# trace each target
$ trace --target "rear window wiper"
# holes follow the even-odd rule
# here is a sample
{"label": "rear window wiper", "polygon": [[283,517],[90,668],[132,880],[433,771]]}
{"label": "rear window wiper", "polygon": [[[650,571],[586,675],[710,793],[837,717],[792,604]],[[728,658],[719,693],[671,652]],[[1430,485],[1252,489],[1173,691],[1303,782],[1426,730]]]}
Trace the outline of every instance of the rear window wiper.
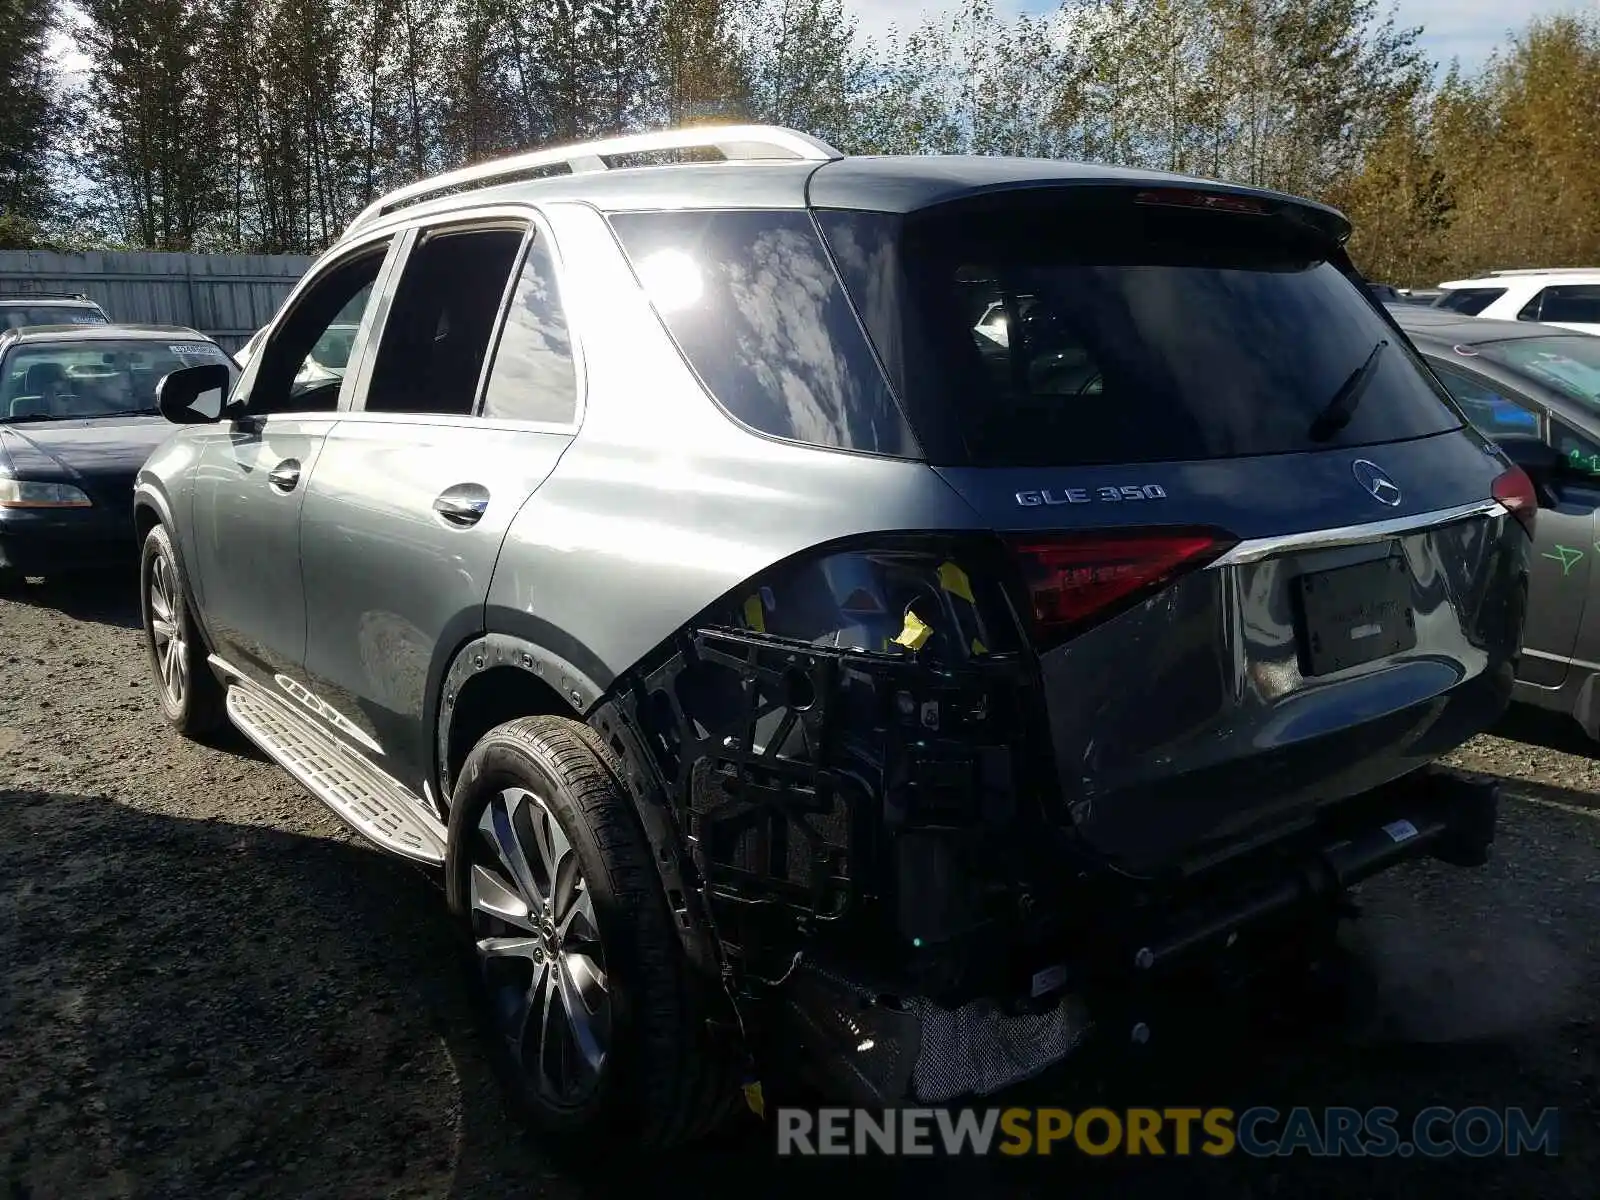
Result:
{"label": "rear window wiper", "polygon": [[1327,441],[1349,424],[1361,399],[1375,372],[1382,353],[1389,344],[1387,339],[1379,339],[1364,361],[1345,379],[1313,421],[1308,432],[1309,438],[1314,441]]}

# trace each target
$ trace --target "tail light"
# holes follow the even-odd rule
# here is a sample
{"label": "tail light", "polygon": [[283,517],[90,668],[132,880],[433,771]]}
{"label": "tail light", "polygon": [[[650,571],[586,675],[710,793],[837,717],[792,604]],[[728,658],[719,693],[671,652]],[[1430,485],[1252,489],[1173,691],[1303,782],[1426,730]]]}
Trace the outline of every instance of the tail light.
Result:
{"label": "tail light", "polygon": [[1212,561],[1237,540],[1214,530],[1165,528],[1086,534],[1031,535],[1013,539],[1010,544],[1020,566],[1033,621],[1035,644],[1040,651],[1049,649],[1091,625],[1102,621],[1166,586],[1178,576]]}
{"label": "tail light", "polygon": [[1513,465],[1493,481],[1490,494],[1519,521],[1531,538],[1534,534],[1538,503],[1536,490],[1530,478],[1522,468]]}

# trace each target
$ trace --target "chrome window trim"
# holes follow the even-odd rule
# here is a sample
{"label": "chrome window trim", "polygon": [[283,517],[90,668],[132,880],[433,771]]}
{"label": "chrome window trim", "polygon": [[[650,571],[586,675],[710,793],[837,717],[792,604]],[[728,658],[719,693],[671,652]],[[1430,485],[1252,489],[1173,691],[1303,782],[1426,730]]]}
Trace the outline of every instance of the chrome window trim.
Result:
{"label": "chrome window trim", "polygon": [[[480,428],[507,428],[577,436],[585,417],[589,398],[589,374],[582,330],[567,316],[572,353],[575,392],[573,420],[560,424],[478,416],[503,331],[508,307],[533,241],[542,239],[553,264],[558,297],[565,293],[570,267],[544,214],[538,206],[528,202],[496,200],[434,213],[402,212],[397,219],[383,222],[382,229],[395,238],[398,248],[390,265],[380,306],[364,348],[371,347],[360,363],[360,377],[348,387],[350,402],[341,415],[371,419],[420,418],[421,424],[438,424],[454,418],[470,419]],[[390,307],[419,241],[425,236],[502,223],[524,226],[524,238],[497,310],[493,335],[475,386],[472,414],[382,412],[366,409],[371,372],[381,347]]]}

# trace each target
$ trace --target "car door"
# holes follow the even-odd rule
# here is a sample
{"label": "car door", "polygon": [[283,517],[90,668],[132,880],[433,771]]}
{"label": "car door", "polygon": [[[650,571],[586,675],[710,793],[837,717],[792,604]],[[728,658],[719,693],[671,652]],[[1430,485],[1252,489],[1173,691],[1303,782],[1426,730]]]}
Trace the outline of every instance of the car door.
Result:
{"label": "car door", "polygon": [[307,627],[300,553],[300,523],[306,485],[328,432],[339,418],[342,385],[338,378],[306,379],[305,363],[315,343],[333,323],[365,322],[390,251],[388,241],[368,242],[320,267],[295,292],[246,367],[233,397],[243,411],[202,432],[195,470],[187,561],[192,583],[214,651],[233,670],[268,686],[295,692],[301,681]]}
{"label": "car door", "polygon": [[[1529,606],[1518,678],[1535,686],[1558,687],[1565,681],[1587,610],[1598,538],[1596,511],[1600,506],[1600,447],[1595,447],[1595,471],[1587,473],[1569,472],[1554,482],[1542,501],[1536,524],[1535,554],[1531,560]],[[1474,425],[1488,435],[1537,433],[1575,459],[1587,452],[1577,431],[1553,416],[1537,399],[1461,364],[1428,355],[1429,362]]]}
{"label": "car door", "polygon": [[356,409],[328,434],[306,492],[302,539],[309,629],[305,666],[317,707],[331,731],[410,788],[424,794],[431,772],[433,736],[427,725],[428,697],[438,686],[452,651],[483,631],[489,581],[511,520],[554,466],[575,433],[580,415],[581,360],[567,328],[556,277],[558,262],[547,233],[526,209],[413,232],[396,275],[381,330],[354,386]]}

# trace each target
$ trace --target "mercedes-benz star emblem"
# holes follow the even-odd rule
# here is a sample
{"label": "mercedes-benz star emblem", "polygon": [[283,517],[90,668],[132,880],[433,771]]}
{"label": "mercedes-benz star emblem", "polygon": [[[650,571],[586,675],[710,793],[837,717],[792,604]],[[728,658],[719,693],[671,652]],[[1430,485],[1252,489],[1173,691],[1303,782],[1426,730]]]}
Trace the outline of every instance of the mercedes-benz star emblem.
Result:
{"label": "mercedes-benz star emblem", "polygon": [[1378,502],[1390,507],[1398,506],[1401,502],[1402,494],[1397,484],[1373,462],[1366,460],[1358,460],[1351,466],[1356,479]]}

